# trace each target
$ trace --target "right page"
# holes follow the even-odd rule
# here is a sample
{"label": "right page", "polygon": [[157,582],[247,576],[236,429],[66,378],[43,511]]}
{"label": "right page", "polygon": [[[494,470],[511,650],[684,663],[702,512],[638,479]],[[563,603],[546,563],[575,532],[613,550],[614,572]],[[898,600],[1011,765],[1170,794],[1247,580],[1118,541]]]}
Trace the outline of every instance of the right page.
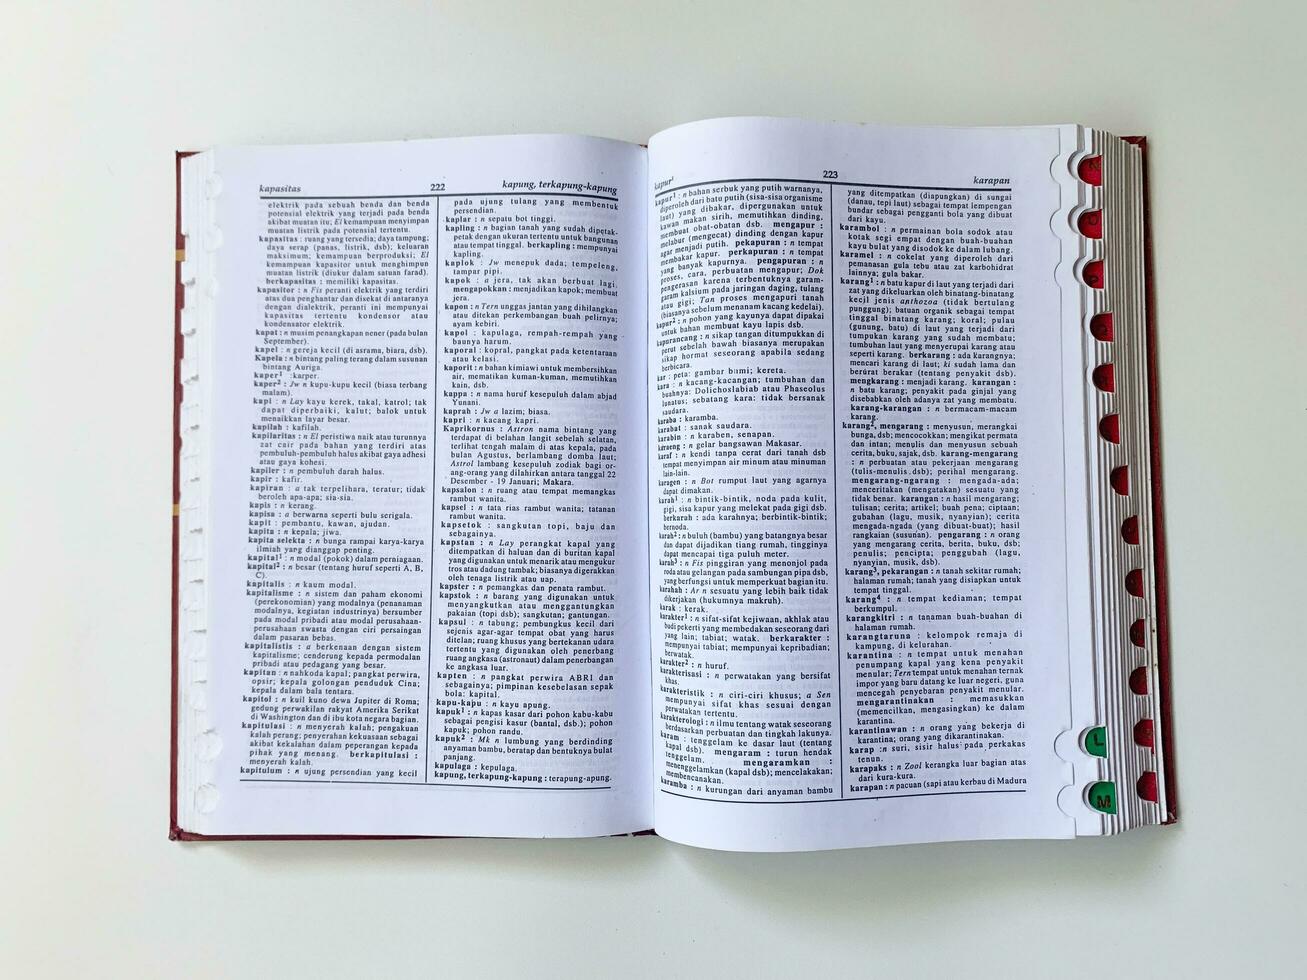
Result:
{"label": "right page", "polygon": [[658,834],[689,844],[739,850],[811,849],[955,839],[1074,836],[1076,823],[1057,803],[1074,776],[1053,745],[1072,725],[1072,692],[1090,664],[1083,358],[1076,338],[1082,305],[1072,274],[1077,248],[1067,217],[1076,191],[1067,165],[1081,132],[1075,126],[987,129],[863,127],[771,119],[731,119],[689,124],[660,133],[650,141],[649,430],[655,822]]}

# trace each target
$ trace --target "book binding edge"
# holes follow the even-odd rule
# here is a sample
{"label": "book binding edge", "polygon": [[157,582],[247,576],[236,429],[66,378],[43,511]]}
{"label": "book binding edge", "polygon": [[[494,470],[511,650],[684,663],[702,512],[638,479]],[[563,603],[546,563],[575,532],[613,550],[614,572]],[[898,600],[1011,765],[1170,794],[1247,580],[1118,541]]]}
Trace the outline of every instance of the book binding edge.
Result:
{"label": "book binding edge", "polygon": [[1153,257],[1150,166],[1146,136],[1127,136],[1122,139],[1139,148],[1142,166],[1143,251],[1145,306],[1144,313],[1148,403],[1147,407],[1153,528],[1153,580],[1156,617],[1156,643],[1161,743],[1165,752],[1162,777],[1165,789],[1166,809],[1162,825],[1176,824],[1179,820],[1172,694],[1171,650],[1170,646],[1165,521],[1162,484],[1160,406],[1156,343],[1156,298]]}

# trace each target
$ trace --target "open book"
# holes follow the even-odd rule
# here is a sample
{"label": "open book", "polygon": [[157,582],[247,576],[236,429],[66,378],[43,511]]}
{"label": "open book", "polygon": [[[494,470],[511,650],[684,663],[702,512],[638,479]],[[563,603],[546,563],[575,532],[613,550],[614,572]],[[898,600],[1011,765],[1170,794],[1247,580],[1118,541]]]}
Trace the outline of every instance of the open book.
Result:
{"label": "open book", "polygon": [[725,119],[673,127],[643,146],[586,137],[520,136],[330,146],[221,148],[179,157],[178,345],[172,834],[176,837],[464,835],[540,837],[654,832],[689,845],[742,850],[808,849],[976,838],[1057,838],[1106,834],[1175,819],[1149,330],[1142,146],[1078,125],[975,129],[867,127],[769,119]]}

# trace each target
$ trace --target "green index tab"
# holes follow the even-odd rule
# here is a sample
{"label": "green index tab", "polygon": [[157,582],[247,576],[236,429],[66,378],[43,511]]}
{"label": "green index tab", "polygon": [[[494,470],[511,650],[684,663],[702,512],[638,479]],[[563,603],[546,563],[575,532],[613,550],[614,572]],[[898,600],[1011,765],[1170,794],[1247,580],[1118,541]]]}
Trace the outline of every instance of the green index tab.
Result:
{"label": "green index tab", "polygon": [[1092,808],[1106,814],[1116,814],[1117,806],[1115,784],[1109,781],[1102,781],[1092,784],[1089,788],[1087,794],[1087,801]]}
{"label": "green index tab", "polygon": [[1092,756],[1105,758],[1108,754],[1108,748],[1106,738],[1106,729],[1102,726],[1098,726],[1087,729],[1084,734],[1083,743],[1085,751]]}

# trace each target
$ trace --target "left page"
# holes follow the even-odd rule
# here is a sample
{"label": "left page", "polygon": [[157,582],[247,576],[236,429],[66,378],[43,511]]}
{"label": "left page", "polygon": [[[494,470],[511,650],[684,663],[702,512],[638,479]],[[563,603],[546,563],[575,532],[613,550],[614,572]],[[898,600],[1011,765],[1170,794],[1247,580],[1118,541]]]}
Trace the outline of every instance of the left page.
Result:
{"label": "left page", "polygon": [[396,835],[585,836],[634,832],[652,826],[648,651],[645,405],[645,150],[599,139],[541,136],[314,147],[218,149],[184,161],[182,220],[186,236],[182,434],[182,616],[178,733],[178,822],[184,831],[212,835]]}

